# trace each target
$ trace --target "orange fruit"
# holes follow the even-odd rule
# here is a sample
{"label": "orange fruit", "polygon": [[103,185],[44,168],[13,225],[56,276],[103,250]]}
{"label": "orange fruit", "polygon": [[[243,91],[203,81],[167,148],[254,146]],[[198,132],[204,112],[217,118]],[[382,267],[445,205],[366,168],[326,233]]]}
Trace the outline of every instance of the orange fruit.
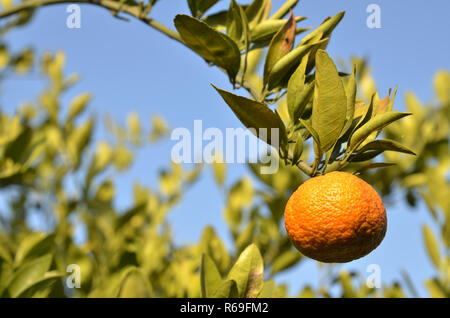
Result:
{"label": "orange fruit", "polygon": [[344,172],[335,171],[321,176],[314,177],[305,182],[292,194],[286,206],[284,217],[285,227],[292,242],[299,251],[310,258],[327,263],[339,263],[348,262],[365,256],[377,247],[385,236],[387,224],[386,212],[382,201],[375,189],[357,176]]}

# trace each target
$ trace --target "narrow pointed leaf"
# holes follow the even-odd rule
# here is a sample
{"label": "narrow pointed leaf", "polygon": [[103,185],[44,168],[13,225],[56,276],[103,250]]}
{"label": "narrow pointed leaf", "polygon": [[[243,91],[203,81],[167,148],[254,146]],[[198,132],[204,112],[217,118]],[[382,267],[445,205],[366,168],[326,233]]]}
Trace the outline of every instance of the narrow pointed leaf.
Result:
{"label": "narrow pointed leaf", "polygon": [[300,0],[288,0],[284,2],[284,4],[268,19],[278,19],[283,18],[286,14],[296,6],[299,1]]}
{"label": "narrow pointed leaf", "polygon": [[291,75],[290,72],[294,72],[296,68],[300,62],[303,56],[310,52],[316,45],[320,45],[324,41],[326,41],[326,39],[313,43],[309,43],[305,45],[301,45],[297,47],[291,51],[282,58],[276,62],[269,74],[267,82],[268,88],[270,90],[279,86],[282,82],[284,78]]}
{"label": "narrow pointed leaf", "polygon": [[391,123],[402,118],[412,114],[408,113],[392,112],[381,114],[371,119],[365,124],[354,132],[354,133],[351,137],[349,144],[350,148],[352,149],[357,145],[364,141],[371,133],[377,130],[380,130]]}
{"label": "narrow pointed leaf", "polygon": [[356,68],[354,67],[351,75],[347,84],[346,90],[347,104],[346,118],[346,122],[343,129],[342,130],[341,136],[347,132],[347,131],[351,126],[354,118],[355,106],[356,99],[357,85],[355,75],[356,77]]}
{"label": "narrow pointed leaf", "polygon": [[337,14],[329,19],[323,22],[320,26],[315,29],[301,40],[300,44],[305,44],[312,39],[319,33],[323,33],[323,37],[329,37],[329,35],[334,29],[337,25],[342,19],[346,11],[342,11]]}
{"label": "narrow pointed leaf", "polygon": [[381,168],[386,167],[393,166],[396,164],[394,163],[371,163],[357,170],[354,174],[358,174],[363,172],[369,170],[377,168]]}
{"label": "narrow pointed leaf", "polygon": [[293,121],[295,124],[298,120],[303,114],[306,108],[309,103],[312,103],[312,99],[314,91],[315,84],[314,80],[308,84],[304,88],[300,93],[295,95],[295,100],[292,111],[293,113]]}
{"label": "narrow pointed leaf", "polygon": [[201,274],[200,272],[201,283],[202,297],[212,297],[218,289],[222,283],[222,278],[217,267],[212,259],[207,255],[203,254],[202,258],[201,267]]}
{"label": "narrow pointed leaf", "polygon": [[430,227],[426,225],[424,225],[422,229],[425,245],[429,256],[436,269],[440,270],[441,266],[441,258],[438,240],[437,239]]}
{"label": "narrow pointed leaf", "polygon": [[[305,95],[306,94],[302,94],[305,88],[305,77],[306,67],[308,59],[309,54],[306,54],[302,59],[299,65],[295,71],[291,76],[288,82],[287,89],[287,102],[289,114],[294,123],[296,121],[294,116],[296,109],[300,108],[300,103],[303,107],[307,104],[304,103]],[[296,112],[301,113],[304,109],[300,109]]]}
{"label": "narrow pointed leaf", "polygon": [[364,152],[370,150],[394,151],[415,155],[413,151],[397,142],[393,140],[383,139],[379,140],[375,140],[367,144],[359,150],[357,151],[363,153]]}
{"label": "narrow pointed leaf", "polygon": [[294,44],[295,30],[296,24],[293,15],[291,11],[290,17],[286,23],[275,35],[270,43],[266,57],[264,68],[264,83],[267,83],[268,76],[276,62],[288,53],[292,48]]}
{"label": "narrow pointed leaf", "polygon": [[304,120],[300,118],[299,119],[299,120],[301,123],[312,137],[313,137],[314,142],[317,144],[318,148],[319,150],[320,148],[320,141],[318,133],[315,130],[309,123]]}
{"label": "narrow pointed leaf", "polygon": [[268,17],[269,13],[271,9],[271,0],[254,0],[245,10],[246,15],[248,20],[249,26],[251,28],[255,27],[257,25],[262,21],[266,20]]}

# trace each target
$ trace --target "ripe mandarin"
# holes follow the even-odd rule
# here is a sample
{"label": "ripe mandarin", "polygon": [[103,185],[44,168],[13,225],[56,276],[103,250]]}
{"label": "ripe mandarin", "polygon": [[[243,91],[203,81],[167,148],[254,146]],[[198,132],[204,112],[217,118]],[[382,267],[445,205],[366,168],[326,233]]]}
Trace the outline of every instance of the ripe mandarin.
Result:
{"label": "ripe mandarin", "polygon": [[329,263],[339,263],[348,262],[365,256],[377,247],[386,235],[387,220],[384,206],[380,197],[374,188],[358,177],[346,172],[334,171],[321,176],[314,177],[303,183],[292,195],[287,203],[284,216],[285,226],[288,234],[295,247],[306,256],[319,261]]}

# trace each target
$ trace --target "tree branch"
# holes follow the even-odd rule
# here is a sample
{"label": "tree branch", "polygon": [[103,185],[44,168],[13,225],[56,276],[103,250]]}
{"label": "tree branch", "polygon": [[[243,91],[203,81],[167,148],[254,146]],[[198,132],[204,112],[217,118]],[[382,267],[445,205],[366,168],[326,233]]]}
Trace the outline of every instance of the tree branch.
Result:
{"label": "tree branch", "polygon": [[154,29],[164,34],[170,38],[184,45],[185,44],[177,32],[156,21],[145,15],[143,15],[138,5],[134,6],[118,2],[120,1],[104,0],[40,0],[36,1],[27,1],[3,11],[0,12],[0,20],[24,11],[32,10],[43,6],[47,6],[66,3],[81,3],[90,4],[102,7],[110,11],[119,13],[120,12],[130,15],[148,25]]}

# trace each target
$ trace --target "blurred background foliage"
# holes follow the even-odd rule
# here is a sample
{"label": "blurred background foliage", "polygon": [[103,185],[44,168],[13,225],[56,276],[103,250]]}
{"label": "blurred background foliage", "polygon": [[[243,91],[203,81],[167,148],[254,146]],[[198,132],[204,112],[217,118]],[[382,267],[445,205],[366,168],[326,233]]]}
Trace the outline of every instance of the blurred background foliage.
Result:
{"label": "blurred background foliage", "polygon": [[[47,53],[37,58],[29,47],[17,52],[10,52],[7,43],[0,43],[0,81],[12,76],[25,76],[31,72],[40,71],[46,78],[46,86],[37,100],[18,105],[13,115],[0,111],[0,191],[8,194],[7,213],[0,215],[0,296],[5,297],[310,297],[401,297],[418,295],[406,271],[396,283],[383,285],[381,289],[369,288],[362,273],[337,270],[334,265],[319,264],[325,278],[318,289],[305,285],[299,295],[288,295],[288,286],[275,283],[274,276],[302,263],[304,257],[293,248],[285,232],[282,220],[285,204],[292,193],[305,179],[296,167],[282,164],[276,174],[262,175],[258,164],[248,164],[249,175],[245,175],[226,188],[226,164],[214,163],[209,167],[199,165],[187,167],[169,162],[153,189],[134,183],[134,199],[126,210],[119,210],[114,203],[117,172],[125,173],[133,161],[136,150],[164,140],[170,129],[161,117],[151,117],[148,128],[135,113],[130,113],[123,128],[107,115],[102,120],[87,113],[92,93],[81,93],[67,105],[61,105],[61,98],[78,80],[77,75],[64,74],[64,52]],[[444,70],[437,73],[432,84],[435,92],[435,99],[424,104],[411,92],[404,96],[408,112],[415,114],[389,126],[383,133],[387,138],[400,141],[418,155],[412,156],[395,152],[384,152],[381,157],[397,165],[374,171],[363,172],[361,177],[371,184],[387,199],[395,187],[402,189],[405,201],[413,208],[420,199],[425,202],[435,224],[423,224],[423,238],[430,260],[435,267],[435,275],[424,282],[431,297],[450,297],[450,197],[449,172],[450,73]],[[206,227],[197,244],[175,245],[167,215],[204,170],[210,168],[226,199],[223,214],[235,246],[229,250],[212,227]],[[349,65],[357,64],[358,100],[368,102],[377,88],[366,61],[356,58]],[[81,288],[68,288],[67,281],[72,279],[68,264],[80,265]],[[46,220],[46,230],[38,233],[30,229],[29,220],[35,213]],[[108,129],[113,141],[93,140],[95,126],[102,124]],[[247,78],[258,84],[261,80],[255,73],[257,61],[248,65]],[[277,106],[282,119],[287,120],[286,100],[281,98]],[[189,2],[193,15],[202,16],[208,7],[196,7],[193,0]],[[76,237],[75,228],[81,225],[87,229],[82,244]],[[2,32],[28,21],[23,17],[6,25]],[[302,156],[309,157],[313,151],[311,145],[305,143]],[[259,60],[262,50],[251,51],[252,60]],[[335,285],[341,286],[336,294],[331,291]],[[345,168],[354,172],[357,163]]]}

